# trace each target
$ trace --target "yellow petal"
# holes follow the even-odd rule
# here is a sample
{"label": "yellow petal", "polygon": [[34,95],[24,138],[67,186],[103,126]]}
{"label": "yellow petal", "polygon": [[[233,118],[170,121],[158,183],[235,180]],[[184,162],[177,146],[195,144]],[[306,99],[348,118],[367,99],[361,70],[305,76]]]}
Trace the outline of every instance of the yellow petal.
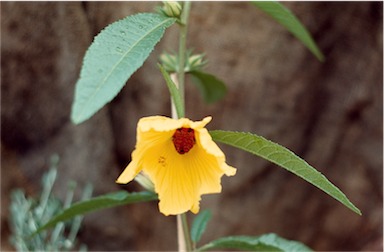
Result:
{"label": "yellow petal", "polygon": [[236,168],[233,167],[228,165],[224,162],[223,162],[221,166],[221,169],[224,171],[225,175],[230,176],[234,176],[236,173]]}
{"label": "yellow petal", "polygon": [[[131,181],[142,169],[141,164],[144,156],[148,155],[147,152],[148,148],[153,148],[157,146],[161,145],[172,137],[173,132],[176,128],[172,127],[178,127],[178,125],[172,125],[175,120],[166,117],[158,116],[154,116],[152,117],[146,117],[139,120],[137,130],[137,139],[136,148],[132,154],[132,160],[130,163],[116,181],[116,183],[120,183],[125,184]],[[154,130],[155,127],[166,129],[166,126],[170,127],[171,124],[171,131],[159,134],[159,132]]]}
{"label": "yellow petal", "polygon": [[138,131],[142,132],[146,132],[152,130],[160,132],[167,131],[175,130],[175,129],[183,127],[188,127],[194,129],[199,129],[204,128],[204,126],[208,124],[212,119],[210,116],[206,117],[201,121],[192,121],[187,118],[182,118],[177,120],[162,116],[151,116],[149,117],[141,118],[138,123]]}
{"label": "yellow petal", "polygon": [[225,156],[223,152],[222,151],[212,139],[206,128],[203,128],[198,130],[197,139],[197,144],[209,154],[215,156],[219,165],[221,169],[227,176],[231,176],[235,175],[236,171],[236,169],[232,167],[227,165],[225,162]]}
{"label": "yellow petal", "polygon": [[216,157],[207,153],[204,149],[200,148],[197,144],[196,148],[193,148],[186,156],[186,166],[188,167],[189,175],[190,179],[194,181],[196,185],[199,189],[199,194],[217,193],[221,192],[221,188],[220,179],[223,174],[223,172],[218,164]]}
{"label": "yellow petal", "polygon": [[185,166],[184,159],[175,149],[171,140],[164,145],[149,149],[143,163],[143,168],[146,173],[154,183],[155,189],[159,196],[159,207],[161,212],[166,215],[183,213],[191,209],[199,200],[199,195],[198,188],[191,179]]}
{"label": "yellow petal", "polygon": [[[211,121],[211,117],[207,117],[200,121],[194,122],[186,118],[176,120],[161,116],[153,116],[140,119],[138,124],[137,133],[137,141],[136,148],[132,155],[132,161],[118,179],[117,183],[126,183],[130,181],[142,170],[145,172],[154,184],[155,190],[159,196],[159,208],[162,213],[166,215],[183,213],[189,210],[196,214],[199,210],[199,204],[202,194],[217,193],[221,191],[221,178],[224,174],[231,176],[235,174],[236,169],[226,164],[224,154],[215,143],[208,132],[204,127]],[[193,146],[187,153],[181,154],[176,151],[172,138],[177,128],[194,128],[196,142]]]}
{"label": "yellow petal", "polygon": [[200,208],[200,204],[199,202],[201,198],[199,198],[197,202],[195,202],[197,203],[193,205],[191,209],[190,209],[192,213],[197,214],[199,212]]}
{"label": "yellow petal", "polygon": [[137,128],[139,132],[145,132],[153,130],[157,132],[169,131],[174,130],[181,127],[185,122],[186,118],[178,120],[175,120],[167,117],[161,116],[151,116],[149,117],[141,118],[138,123],[138,128]]}
{"label": "yellow petal", "polygon": [[147,153],[147,157],[144,157],[143,168],[155,185],[155,190],[159,195],[160,200],[159,205],[160,211],[166,215],[183,213],[189,210],[196,213],[199,209],[200,194],[217,193],[221,191],[220,179],[224,172],[216,157],[208,153],[196,144],[188,153],[181,155],[176,151],[171,140],[162,145],[155,148],[148,149]]}
{"label": "yellow petal", "polygon": [[211,116],[207,116],[209,117],[205,117],[202,121],[196,121],[194,122],[189,120],[190,124],[188,125],[195,130],[196,129],[201,129],[205,127],[212,119],[212,117]]}
{"label": "yellow petal", "polygon": [[[133,161],[129,163],[129,164],[125,169],[121,175],[117,178],[116,183],[122,184],[126,184],[133,180],[137,174],[141,171],[141,168],[136,161],[136,159],[134,160],[133,158]],[[134,157],[134,154],[133,155]]]}

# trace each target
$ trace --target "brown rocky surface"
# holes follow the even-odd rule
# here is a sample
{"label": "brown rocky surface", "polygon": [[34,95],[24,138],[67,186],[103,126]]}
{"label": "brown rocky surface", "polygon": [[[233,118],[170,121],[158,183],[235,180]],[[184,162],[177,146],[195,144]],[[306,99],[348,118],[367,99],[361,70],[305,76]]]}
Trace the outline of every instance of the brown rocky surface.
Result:
{"label": "brown rocky surface", "polygon": [[[358,216],[314,187],[280,168],[249,154],[222,145],[229,163],[239,169],[235,177],[223,179],[223,194],[203,197],[202,208],[210,208],[214,213],[203,242],[225,235],[256,235],[273,232],[287,238],[302,241],[316,250],[382,250],[383,196],[383,12],[382,2],[284,2],[308,28],[327,58],[322,64],[300,43],[283,28],[247,2],[197,2],[192,5],[188,44],[198,52],[205,51],[209,62],[207,70],[227,83],[229,92],[225,99],[213,105],[204,105],[195,86],[187,85],[187,115],[193,119],[200,119],[207,115],[214,116],[209,129],[222,129],[254,132],[289,148],[305,159],[341,188],[362,211],[363,216]],[[157,114],[170,115],[168,91],[155,65],[159,52],[176,49],[176,28],[169,29],[144,66],[133,75],[117,98],[89,120],[78,126],[71,124],[69,118],[74,89],[85,51],[94,36],[107,24],[131,14],[153,11],[156,2],[1,2],[1,91],[2,203],[2,250],[9,248],[8,240],[7,213],[10,190],[22,187],[30,194],[38,192],[42,173],[48,169],[50,156],[56,153],[60,156],[59,177],[54,190],[62,198],[69,180],[76,180],[80,187],[92,181],[97,195],[124,188],[139,189],[136,184],[120,187],[113,182],[129,161],[135,142],[135,126],[140,117]],[[79,238],[91,250],[176,250],[174,217],[164,217],[158,212],[156,203],[146,203],[98,212],[86,217]]]}

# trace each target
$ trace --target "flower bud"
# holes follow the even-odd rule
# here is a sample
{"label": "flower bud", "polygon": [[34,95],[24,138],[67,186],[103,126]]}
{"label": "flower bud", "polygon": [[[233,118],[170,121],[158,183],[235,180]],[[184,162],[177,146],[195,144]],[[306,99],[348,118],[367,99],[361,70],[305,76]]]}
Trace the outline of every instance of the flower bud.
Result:
{"label": "flower bud", "polygon": [[163,1],[164,4],[162,9],[165,14],[170,17],[174,17],[177,18],[181,15],[182,7],[178,2],[174,1]]}
{"label": "flower bud", "polygon": [[206,65],[207,61],[207,60],[204,59],[204,54],[196,54],[188,57],[186,64],[186,70],[187,72],[192,71],[200,70]]}
{"label": "flower bud", "polygon": [[171,72],[177,72],[178,65],[178,61],[176,55],[174,55],[166,53],[162,53],[159,58],[159,59],[164,67],[166,71]]}
{"label": "flower bud", "polygon": [[193,68],[197,66],[200,66],[202,64],[203,56],[204,55],[195,54],[197,55],[193,55],[189,57],[188,62],[190,66],[191,64],[192,69]]}

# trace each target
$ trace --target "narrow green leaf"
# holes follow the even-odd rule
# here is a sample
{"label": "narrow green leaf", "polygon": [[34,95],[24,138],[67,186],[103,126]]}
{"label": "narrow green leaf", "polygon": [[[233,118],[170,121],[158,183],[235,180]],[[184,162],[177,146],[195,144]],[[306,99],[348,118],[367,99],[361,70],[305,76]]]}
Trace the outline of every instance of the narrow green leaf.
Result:
{"label": "narrow green leaf", "polygon": [[102,209],[110,208],[112,207],[129,204],[154,200],[158,199],[157,194],[148,191],[129,193],[125,191],[120,191],[112,193],[92,198],[88,200],[77,202],[54,217],[48,222],[37,230],[34,234],[38,233],[43,230],[54,226],[59,222],[65,221],[78,215],[83,215],[87,213]]}
{"label": "narrow green leaf", "polygon": [[208,210],[203,210],[205,211],[201,211],[195,218],[192,224],[191,229],[191,240],[195,243],[199,242],[200,239],[206,228],[208,222],[211,218],[211,212]]}
{"label": "narrow green leaf", "polygon": [[298,251],[312,251],[312,250],[300,242],[287,240],[276,235],[271,233],[259,236],[232,236],[220,238],[209,243],[205,245],[198,249],[198,251],[203,251],[211,249],[235,249],[251,251],[285,251],[289,252]]}
{"label": "narrow green leaf", "polygon": [[141,13],[124,18],[109,25],[105,28],[95,37],[93,42],[88,49],[83,60],[83,65],[80,73],[80,77],[76,84],[74,101],[72,105],[71,119],[76,124],[80,123],[88,119],[118,94],[132,74],[142,65],[156,45],[162,37],[166,28],[170,26],[175,22],[175,18],[168,18],[158,14],[150,13]]}
{"label": "narrow green leaf", "polygon": [[221,99],[226,95],[227,89],[224,83],[213,75],[200,71],[192,71],[188,73],[191,74],[192,79],[200,91],[206,103],[213,103]]}
{"label": "narrow green leaf", "polygon": [[322,53],[314,41],[312,37],[308,31],[291,11],[278,2],[272,1],[253,1],[252,3],[257,7],[269,15],[279,23],[282,25],[304,44],[320,61],[324,61],[324,57]]}
{"label": "narrow green leaf", "polygon": [[158,64],[158,66],[165,80],[172,98],[173,102],[175,106],[178,118],[180,118],[184,117],[184,105],[179,91],[176,85],[172,80],[169,74],[168,73],[161,64]]}
{"label": "narrow green leaf", "polygon": [[246,151],[263,158],[282,167],[298,176],[317,187],[328,194],[335,199],[339,201],[357,214],[361,215],[360,210],[352,204],[342,191],[341,191],[334,185],[323,175],[305,161],[286,148],[262,137],[250,133],[238,132],[216,130],[214,131],[210,131],[213,140],[227,144]]}

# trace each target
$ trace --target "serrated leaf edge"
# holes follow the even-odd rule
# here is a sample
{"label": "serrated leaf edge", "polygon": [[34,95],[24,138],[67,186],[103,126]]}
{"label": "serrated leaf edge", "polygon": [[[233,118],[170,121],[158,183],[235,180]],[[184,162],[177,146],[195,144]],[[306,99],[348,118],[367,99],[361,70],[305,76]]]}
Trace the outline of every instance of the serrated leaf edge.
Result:
{"label": "serrated leaf edge", "polygon": [[[89,96],[83,104],[83,108],[81,108],[79,112],[75,115],[72,109],[73,113],[71,117],[73,122],[76,124],[80,123],[90,118],[94,114],[102,108],[103,106],[97,109],[93,114],[88,117],[81,119],[85,109],[89,103],[96,95],[100,90],[102,86],[115,70],[120,63],[124,60],[128,53],[132,52],[133,48],[135,48],[138,44],[141,41],[150,34],[157,29],[161,27],[172,20],[177,20],[174,18],[167,18],[152,29],[144,35],[139,39],[132,45],[130,50],[127,50],[118,61],[111,69],[103,79],[97,84],[94,92]],[[104,31],[113,25],[113,24],[126,19],[145,14],[157,15],[161,16],[162,15],[151,13],[137,13],[139,14],[132,15],[114,22],[107,26],[96,36],[94,40]],[[83,65],[85,59],[89,53],[90,46],[84,56]],[[83,67],[80,73],[80,77],[78,81],[83,77]],[[106,102],[104,105],[111,101],[117,94],[108,100]],[[159,42],[162,37],[161,37],[155,42],[155,46]],[[143,62],[132,74],[143,65]],[[151,48],[150,53],[154,50],[154,47]],[[168,27],[164,27],[163,32],[166,28]],[[74,101],[73,106],[74,108],[75,103]],[[132,76],[130,75],[127,80]]]}
{"label": "serrated leaf edge", "polygon": [[[243,150],[249,152],[273,163],[291,172],[314,185],[315,186],[350,209],[357,214],[362,215],[361,211],[350,201],[342,191],[327,179],[324,175],[298,156],[293,152],[285,147],[280,145],[265,138],[248,132],[225,131],[221,130],[214,130],[209,132],[215,142],[216,141],[221,142]],[[254,151],[247,148],[252,144],[253,140],[245,146],[236,146],[236,144],[240,142],[247,137],[255,137],[260,139],[269,143],[275,147],[282,148],[290,154],[292,154],[293,162],[297,162],[302,163],[306,166],[308,166],[311,171],[317,173],[320,177],[324,178],[325,182],[340,194],[338,197],[333,195],[319,186],[314,183],[320,180],[315,179],[310,179],[298,173],[299,170],[294,171],[289,169],[276,161],[268,157],[262,156],[258,151]],[[215,138],[215,132],[221,132],[233,134],[240,134],[244,135],[242,138],[240,137],[235,141],[231,143],[224,142],[226,138],[233,137],[229,136],[219,137],[222,139]],[[269,146],[265,147],[260,148],[269,148]],[[275,153],[268,155],[270,156]]]}

